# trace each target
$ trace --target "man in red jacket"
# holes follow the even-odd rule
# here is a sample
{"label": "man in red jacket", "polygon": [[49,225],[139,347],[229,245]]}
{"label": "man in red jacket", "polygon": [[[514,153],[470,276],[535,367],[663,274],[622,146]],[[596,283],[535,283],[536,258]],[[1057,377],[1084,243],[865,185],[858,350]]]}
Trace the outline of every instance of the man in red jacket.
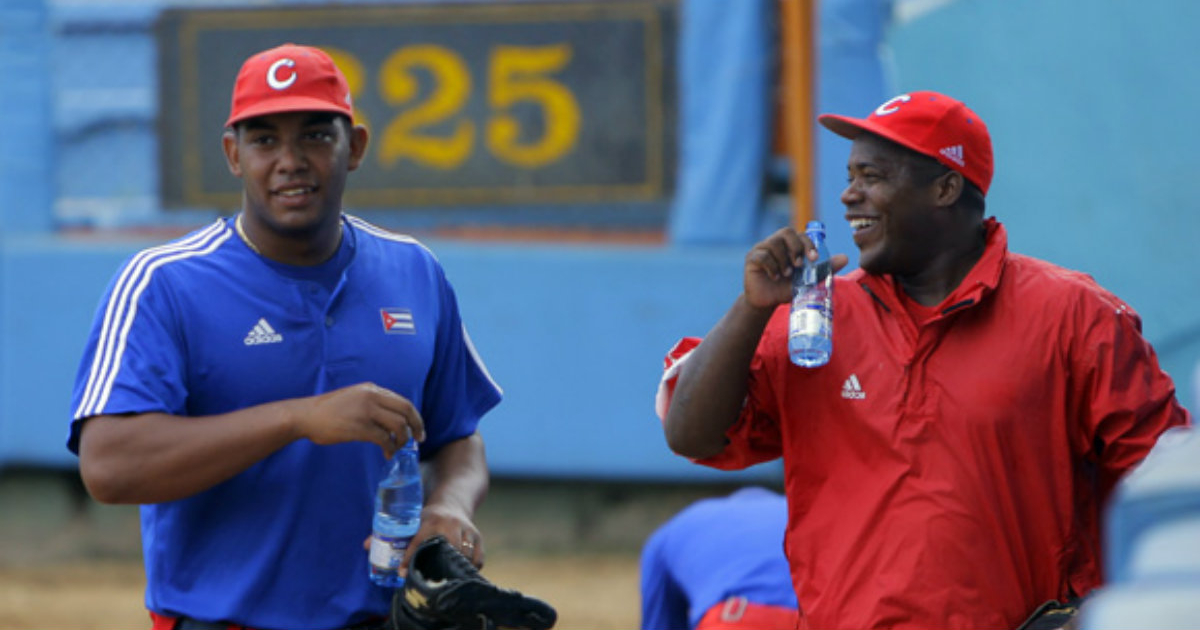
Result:
{"label": "man in red jacket", "polygon": [[864,120],[823,114],[821,124],[853,141],[843,199],[862,267],[835,280],[833,356],[827,365],[812,370],[792,365],[787,354],[787,321],[792,275],[805,256],[816,259],[815,247],[801,234],[787,227],[754,246],[745,258],[743,293],[701,343],[686,339],[671,352],[658,403],[672,450],[710,466],[734,470],[782,456],[790,515],[785,544],[804,628],[1013,628],[1047,600],[1066,601],[1086,594],[1101,583],[1099,524],[1102,504],[1116,480],[1143,458],[1166,428],[1191,423],[1131,308],[1083,274],[1008,251],[1005,227],[984,212],[993,169],[990,137],[983,121],[958,100],[932,92],[914,92],[889,99]]}

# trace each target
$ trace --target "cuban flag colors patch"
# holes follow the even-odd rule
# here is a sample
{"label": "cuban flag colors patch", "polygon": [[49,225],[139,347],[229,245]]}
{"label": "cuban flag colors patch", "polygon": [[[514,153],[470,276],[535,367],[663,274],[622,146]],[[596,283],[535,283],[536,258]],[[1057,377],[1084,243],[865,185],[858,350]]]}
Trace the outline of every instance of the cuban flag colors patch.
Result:
{"label": "cuban flag colors patch", "polygon": [[415,323],[411,310],[403,308],[384,308],[380,309],[384,331],[389,334],[415,334]]}

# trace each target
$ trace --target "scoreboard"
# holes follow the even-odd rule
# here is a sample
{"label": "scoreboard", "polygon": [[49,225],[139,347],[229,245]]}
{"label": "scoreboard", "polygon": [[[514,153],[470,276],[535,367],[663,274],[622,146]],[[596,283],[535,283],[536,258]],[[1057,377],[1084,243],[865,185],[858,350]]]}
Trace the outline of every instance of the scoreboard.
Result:
{"label": "scoreboard", "polygon": [[676,158],[675,52],[678,8],[676,0],[615,0],[536,2],[510,0],[484,3],[443,3],[243,9],[168,9],[158,21],[161,189],[164,207],[239,207],[241,183],[228,172],[220,141],[234,80],[242,61],[255,52],[288,42],[319,47],[328,52],[346,76],[355,100],[355,121],[368,126],[371,138],[364,163],[353,175],[344,199],[350,207],[389,208],[664,202],[669,197]]}

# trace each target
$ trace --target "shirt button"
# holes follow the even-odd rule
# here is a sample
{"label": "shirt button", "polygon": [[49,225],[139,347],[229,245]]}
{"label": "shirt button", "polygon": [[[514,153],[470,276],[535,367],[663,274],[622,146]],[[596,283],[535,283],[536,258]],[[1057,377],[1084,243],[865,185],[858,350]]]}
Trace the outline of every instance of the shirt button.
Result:
{"label": "shirt button", "polygon": [[332,327],[334,323],[334,318],[331,316],[327,316],[325,319],[325,325],[328,327]]}

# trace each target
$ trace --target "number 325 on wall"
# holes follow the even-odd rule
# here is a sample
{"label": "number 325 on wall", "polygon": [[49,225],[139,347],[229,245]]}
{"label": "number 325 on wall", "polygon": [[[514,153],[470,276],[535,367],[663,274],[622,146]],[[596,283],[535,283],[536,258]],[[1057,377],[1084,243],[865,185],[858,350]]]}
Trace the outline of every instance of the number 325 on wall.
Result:
{"label": "number 325 on wall", "polygon": [[[378,72],[378,93],[386,104],[402,110],[382,129],[377,156],[386,169],[404,158],[426,167],[447,171],[455,169],[470,157],[477,137],[476,123],[460,115],[472,92],[472,79],[466,63],[453,50],[430,43],[399,48],[383,61]],[[581,122],[580,106],[570,89],[551,77],[569,64],[573,53],[568,43],[541,47],[495,46],[490,54],[487,82],[488,115],[483,134],[488,151],[502,162],[518,167],[532,169],[551,164],[571,151],[578,140]],[[362,63],[350,53],[336,48],[324,47],[345,75],[353,97],[357,100],[366,85],[366,72]],[[521,102],[541,108],[544,123],[541,137],[523,141],[519,120],[510,111]],[[417,69],[428,71],[433,83],[432,92],[414,103],[421,89]],[[429,126],[448,123],[452,130],[439,136],[426,131]],[[370,127],[365,115],[356,108],[355,119]]]}

